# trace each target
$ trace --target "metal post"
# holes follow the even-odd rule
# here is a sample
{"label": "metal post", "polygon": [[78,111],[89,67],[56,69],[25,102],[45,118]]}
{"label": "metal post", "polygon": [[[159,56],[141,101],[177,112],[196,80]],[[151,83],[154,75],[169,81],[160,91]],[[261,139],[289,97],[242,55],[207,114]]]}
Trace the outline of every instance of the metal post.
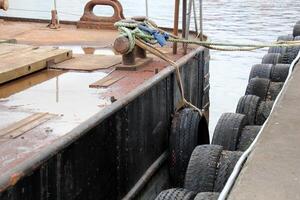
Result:
{"label": "metal post", "polygon": [[60,27],[59,24],[60,23],[58,17],[57,7],[57,3],[56,0],[54,0],[54,7],[52,11],[51,12],[51,21],[49,25],[47,26],[50,27],[52,29],[58,29]]}
{"label": "metal post", "polygon": [[58,18],[57,5],[57,0],[54,0],[54,10],[56,11],[57,15],[57,22],[59,26],[60,23],[59,18]]}
{"label": "metal post", "polygon": [[[177,36],[178,34],[179,17],[179,12],[180,0],[175,0],[175,4],[174,19],[174,25],[173,34]],[[173,54],[177,54],[177,43],[173,43]]]}
{"label": "metal post", "polygon": [[[183,4],[182,9],[183,10],[182,13],[182,37],[185,38],[186,34],[185,36],[186,32],[186,20],[187,4],[187,0],[183,0]],[[184,54],[186,54],[186,48],[184,48]],[[185,45],[182,46],[185,47]]]}
{"label": "metal post", "polygon": [[193,0],[189,0],[188,9],[187,15],[187,19],[185,33],[185,39],[188,39],[189,37],[190,25],[191,19],[192,7],[193,3],[192,5]]}
{"label": "metal post", "polygon": [[[192,1],[194,0],[189,0],[188,8],[188,12],[186,14],[186,26],[184,30],[183,31],[185,32],[184,37],[184,39],[188,40],[187,39],[189,38],[190,22],[191,18],[192,6]],[[187,52],[187,49],[188,45],[186,44],[184,44],[184,54],[188,53]]]}
{"label": "metal post", "polygon": [[204,1],[200,0],[200,6],[199,4],[200,10],[200,38],[202,42],[203,40],[203,2]]}
{"label": "metal post", "polygon": [[148,4],[148,0],[145,0],[146,10],[146,16],[149,17],[149,11]]}
{"label": "metal post", "polygon": [[199,32],[198,27],[197,15],[196,10],[195,0],[193,0],[193,10],[194,14],[193,12],[194,16],[194,21],[196,34],[198,37]]}

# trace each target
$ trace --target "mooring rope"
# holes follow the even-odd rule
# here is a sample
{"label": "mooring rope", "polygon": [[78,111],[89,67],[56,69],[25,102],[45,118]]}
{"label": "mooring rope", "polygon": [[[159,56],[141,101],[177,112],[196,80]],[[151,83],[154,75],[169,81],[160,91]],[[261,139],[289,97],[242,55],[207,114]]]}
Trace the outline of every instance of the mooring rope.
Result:
{"label": "mooring rope", "polygon": [[127,53],[131,53],[136,45],[151,53],[167,62],[175,68],[176,79],[179,89],[181,96],[181,101],[178,105],[177,110],[185,106],[190,107],[197,111],[202,117],[202,111],[190,102],[186,100],[185,95],[184,89],[180,72],[178,64],[172,60],[165,54],[153,45],[159,43],[162,47],[167,42],[182,43],[200,45],[210,49],[222,51],[250,51],[267,47],[283,47],[300,46],[300,41],[278,41],[273,43],[263,44],[249,44],[227,43],[216,42],[206,41],[190,40],[182,39],[163,30],[158,28],[158,26],[152,20],[145,19],[144,21],[126,20],[120,21],[114,24],[118,29],[120,33],[120,36],[124,36],[128,38],[130,44]]}
{"label": "mooring rope", "polygon": [[268,47],[285,47],[298,46],[300,45],[300,41],[279,41],[270,43],[256,44],[258,43],[247,44],[218,42],[207,41],[191,40],[182,39],[163,30],[158,28],[156,24],[150,20],[145,20],[144,22],[140,22],[132,20],[130,22],[126,21],[120,21],[115,24],[116,28],[117,26],[121,32],[124,32],[124,28],[128,29],[128,31],[125,35],[129,34],[130,31],[133,36],[131,41],[130,39],[131,44],[135,42],[133,38],[136,37],[146,40],[150,40],[155,41],[156,39],[152,34],[146,33],[138,27],[142,25],[150,28],[155,31],[165,34],[169,36],[165,41],[176,43],[180,43],[193,44],[203,46],[213,50],[228,51],[250,51]]}

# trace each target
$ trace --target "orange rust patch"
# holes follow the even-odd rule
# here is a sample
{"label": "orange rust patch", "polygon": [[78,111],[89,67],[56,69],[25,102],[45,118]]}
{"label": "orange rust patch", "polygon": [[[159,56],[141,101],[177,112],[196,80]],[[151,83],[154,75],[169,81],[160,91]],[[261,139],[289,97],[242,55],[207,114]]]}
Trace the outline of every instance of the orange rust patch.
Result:
{"label": "orange rust patch", "polygon": [[14,186],[21,178],[23,175],[24,177],[24,173],[17,173],[13,174],[10,178],[9,184],[10,186]]}

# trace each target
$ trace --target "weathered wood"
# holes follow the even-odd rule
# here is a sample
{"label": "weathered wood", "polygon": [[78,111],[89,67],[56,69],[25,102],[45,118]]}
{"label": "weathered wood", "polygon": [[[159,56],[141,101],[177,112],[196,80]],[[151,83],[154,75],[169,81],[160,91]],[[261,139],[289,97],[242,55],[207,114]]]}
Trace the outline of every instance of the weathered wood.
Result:
{"label": "weathered wood", "polygon": [[66,50],[49,47],[32,47],[23,45],[18,47],[11,44],[1,44],[0,49],[4,46],[6,46],[0,54],[0,84],[7,82],[12,80],[29,74],[48,67],[49,62],[56,64],[72,58],[72,50]]}
{"label": "weathered wood", "polygon": [[52,66],[52,68],[58,69],[75,70],[88,71],[92,71],[102,69],[106,69],[121,63],[121,56],[115,56],[89,55],[76,55],[74,58],[65,62]]}
{"label": "weathered wood", "polygon": [[0,44],[3,43],[17,43],[17,40],[15,39],[0,39]]}
{"label": "weathered wood", "polygon": [[126,76],[117,77],[113,77],[107,76],[109,77],[106,77],[94,83],[89,86],[91,88],[99,88],[104,87],[104,88],[108,87],[112,85],[118,81],[124,78]]}
{"label": "weathered wood", "polygon": [[36,127],[49,120],[55,116],[55,115],[47,113],[36,113],[34,114],[7,127],[1,130],[0,131],[0,138],[5,139],[13,139],[18,137],[22,135],[28,131],[31,130]]}
{"label": "weathered wood", "polygon": [[8,54],[16,54],[16,52],[19,53],[28,51],[33,50],[39,47],[27,45],[22,45],[18,44],[18,45],[6,43],[1,43],[0,41],[0,55],[1,57],[6,56],[8,56]]}

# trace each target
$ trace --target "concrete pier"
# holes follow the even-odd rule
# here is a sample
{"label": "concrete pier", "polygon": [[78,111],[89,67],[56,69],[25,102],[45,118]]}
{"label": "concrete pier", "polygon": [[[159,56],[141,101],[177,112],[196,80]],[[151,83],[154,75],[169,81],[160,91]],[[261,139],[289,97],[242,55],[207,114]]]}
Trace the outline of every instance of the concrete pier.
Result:
{"label": "concrete pier", "polygon": [[300,90],[299,86],[300,80],[300,63],[298,63],[291,77],[283,91],[276,106],[259,139],[254,150],[246,162],[229,196],[228,200],[265,200],[300,199],[300,113]]}

